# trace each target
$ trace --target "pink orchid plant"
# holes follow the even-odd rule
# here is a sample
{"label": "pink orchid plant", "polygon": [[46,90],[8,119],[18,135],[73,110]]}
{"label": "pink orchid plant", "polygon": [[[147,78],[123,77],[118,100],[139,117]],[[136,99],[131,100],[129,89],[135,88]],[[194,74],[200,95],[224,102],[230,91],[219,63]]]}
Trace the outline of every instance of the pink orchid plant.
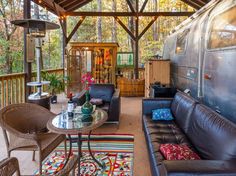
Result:
{"label": "pink orchid plant", "polygon": [[85,84],[85,89],[88,91],[91,84],[94,83],[95,83],[95,79],[92,77],[90,73],[87,73],[83,75],[82,78],[81,82],[84,84]]}

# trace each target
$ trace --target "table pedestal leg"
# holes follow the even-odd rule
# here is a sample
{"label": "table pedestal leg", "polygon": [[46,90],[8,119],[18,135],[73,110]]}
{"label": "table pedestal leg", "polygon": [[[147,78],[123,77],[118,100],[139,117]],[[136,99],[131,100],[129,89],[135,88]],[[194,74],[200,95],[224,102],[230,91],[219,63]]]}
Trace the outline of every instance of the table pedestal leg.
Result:
{"label": "table pedestal leg", "polygon": [[72,151],[72,142],[71,135],[68,135],[70,145],[69,146],[69,154],[67,154],[65,152],[65,157],[67,155],[67,157],[64,165],[62,169],[64,169],[64,168],[67,164],[70,158]]}
{"label": "table pedestal leg", "polygon": [[81,135],[79,132],[78,137],[78,142],[77,140],[78,146],[78,176],[80,176],[80,160],[82,155],[81,150],[82,146]]}
{"label": "table pedestal leg", "polygon": [[105,164],[104,163],[102,164],[96,159],[92,153],[90,145],[90,138],[92,131],[90,131],[88,137],[88,148],[90,155],[95,162],[103,169],[105,168]]}

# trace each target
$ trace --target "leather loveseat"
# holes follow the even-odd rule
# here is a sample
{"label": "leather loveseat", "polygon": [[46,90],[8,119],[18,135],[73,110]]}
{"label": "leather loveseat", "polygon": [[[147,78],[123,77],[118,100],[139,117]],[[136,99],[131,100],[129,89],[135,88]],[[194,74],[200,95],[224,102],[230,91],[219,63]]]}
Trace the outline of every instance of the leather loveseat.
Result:
{"label": "leather loveseat", "polygon": [[[143,99],[142,106],[142,116],[143,128],[149,153],[150,165],[153,176],[164,176],[168,175],[173,176],[214,175],[221,176],[232,175],[236,176],[236,125],[218,114],[189,96],[181,92],[177,92],[173,99],[169,98]],[[165,159],[159,149],[160,145],[165,143],[184,144],[188,145],[188,147],[199,155],[202,160],[165,160]],[[151,118],[152,110],[159,108],[170,108],[174,117],[174,121],[153,121]]]}
{"label": "leather loveseat", "polygon": [[[108,122],[117,123],[119,123],[120,111],[120,93],[119,89],[115,89],[115,86],[112,84],[92,84],[90,87],[89,94],[90,92],[90,98],[98,98],[103,100],[103,104],[96,107],[103,109],[108,113]],[[78,106],[82,106],[85,102],[86,100],[85,95],[85,91],[82,91],[82,92],[74,97],[73,98],[73,102],[77,104]]]}

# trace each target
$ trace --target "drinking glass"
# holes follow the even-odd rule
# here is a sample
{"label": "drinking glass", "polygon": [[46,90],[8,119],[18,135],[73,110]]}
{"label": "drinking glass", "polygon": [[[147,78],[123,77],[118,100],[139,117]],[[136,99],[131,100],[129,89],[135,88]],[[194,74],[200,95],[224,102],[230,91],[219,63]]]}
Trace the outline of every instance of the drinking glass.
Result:
{"label": "drinking glass", "polygon": [[66,121],[67,116],[66,115],[66,110],[64,105],[62,105],[61,108],[61,113],[62,121]]}

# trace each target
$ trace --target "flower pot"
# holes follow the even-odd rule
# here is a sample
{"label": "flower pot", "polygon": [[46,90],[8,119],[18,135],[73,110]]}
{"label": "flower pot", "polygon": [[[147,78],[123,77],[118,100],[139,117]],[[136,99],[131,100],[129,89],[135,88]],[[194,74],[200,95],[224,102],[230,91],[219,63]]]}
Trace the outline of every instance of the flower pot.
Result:
{"label": "flower pot", "polygon": [[52,95],[50,99],[51,103],[52,104],[56,104],[57,102],[57,95]]}

